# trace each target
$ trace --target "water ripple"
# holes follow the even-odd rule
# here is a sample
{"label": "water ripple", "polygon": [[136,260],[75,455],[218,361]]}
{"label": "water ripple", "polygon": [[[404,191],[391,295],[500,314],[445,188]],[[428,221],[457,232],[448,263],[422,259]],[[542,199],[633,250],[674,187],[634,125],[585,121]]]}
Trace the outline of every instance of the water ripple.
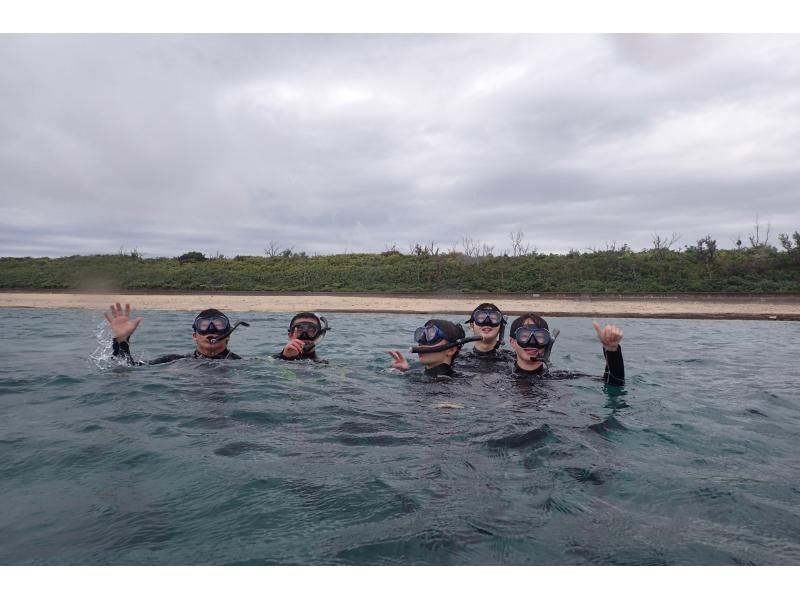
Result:
{"label": "water ripple", "polygon": [[[586,375],[555,380],[516,380],[508,371],[476,372],[445,382],[389,371],[385,347],[404,347],[422,316],[331,314],[332,330],[319,349],[329,364],[287,363],[267,357],[279,349],[290,314],[233,314],[252,326],[233,337],[232,348],[247,358],[226,364],[184,360],[160,366],[122,367],[108,359],[108,332],[101,314],[76,310],[0,311],[0,324],[19,344],[0,364],[4,392],[0,405],[0,564],[553,564],[800,565],[800,467],[795,454],[800,415],[795,388],[796,323],[623,320],[628,383],[622,390],[604,386],[598,377],[604,365],[588,319],[557,318],[561,334],[553,352],[554,367]],[[191,350],[191,312],[147,312],[133,351],[141,358]],[[381,329],[381,335],[339,333]]]}

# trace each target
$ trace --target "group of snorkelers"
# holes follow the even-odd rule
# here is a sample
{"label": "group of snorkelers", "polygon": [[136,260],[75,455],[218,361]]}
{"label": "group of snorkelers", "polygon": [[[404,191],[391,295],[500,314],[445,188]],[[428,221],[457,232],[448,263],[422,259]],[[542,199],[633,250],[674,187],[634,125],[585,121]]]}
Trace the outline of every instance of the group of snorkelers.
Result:
{"label": "group of snorkelers", "polygon": [[[130,352],[130,338],[141,322],[142,317],[132,318],[130,304],[123,306],[116,302],[104,316],[111,326],[113,336],[112,349],[114,358],[122,359],[133,365],[150,365],[166,363],[186,358],[220,360],[230,359],[237,360],[242,358],[228,349],[231,334],[240,326],[250,327],[247,322],[239,321],[232,323],[224,313],[216,309],[206,309],[196,316],[192,325],[192,337],[196,346],[192,353],[184,354],[169,354],[144,362],[134,360]],[[279,353],[271,357],[278,359],[290,360],[309,359],[315,361],[320,361],[316,353],[316,347],[329,329],[326,317],[310,312],[300,312],[291,319],[288,330],[288,341]]]}
{"label": "group of snorkelers", "polygon": [[[528,377],[558,377],[550,368],[550,354],[559,331],[550,329],[545,319],[533,312],[523,314],[512,321],[508,328],[510,350],[504,347],[507,318],[497,306],[491,303],[483,303],[474,309],[466,323],[473,334],[468,337],[462,325],[440,319],[431,319],[415,330],[411,352],[417,354],[427,376],[456,377],[455,361],[459,357],[466,364],[489,366],[493,364],[511,364],[515,375]],[[141,317],[131,318],[131,307],[116,303],[105,316],[113,332],[113,356],[135,365],[168,363],[183,358],[206,359],[242,359],[227,348],[231,335],[238,326],[250,326],[246,322],[238,321],[234,323],[220,310],[208,309],[197,314],[192,326],[196,347],[193,353],[165,355],[146,362],[135,361],[130,352],[130,338],[141,322]],[[286,345],[272,357],[276,359],[322,361],[317,354],[317,346],[330,328],[325,317],[313,312],[300,312],[293,316],[289,324]],[[602,346],[606,365],[602,380],[607,384],[622,385],[625,379],[623,358],[620,343],[623,337],[622,329],[612,325],[603,326],[593,321],[593,326]],[[392,358],[391,367],[401,372],[412,368],[401,351],[387,351]],[[466,343],[473,343],[471,350],[459,355]]]}

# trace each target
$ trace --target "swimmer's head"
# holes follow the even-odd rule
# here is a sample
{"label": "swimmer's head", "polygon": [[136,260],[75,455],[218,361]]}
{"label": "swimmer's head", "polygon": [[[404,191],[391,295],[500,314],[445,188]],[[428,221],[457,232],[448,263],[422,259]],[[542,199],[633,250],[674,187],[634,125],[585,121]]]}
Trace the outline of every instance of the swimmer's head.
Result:
{"label": "swimmer's head", "polygon": [[193,321],[193,338],[197,346],[197,350],[202,354],[208,356],[212,356],[224,351],[227,347],[229,340],[229,334],[232,330],[229,318],[222,312],[216,309],[207,309],[200,312]]}
{"label": "swimmer's head", "polygon": [[194,332],[203,335],[221,334],[227,332],[231,326],[230,321],[224,313],[216,309],[206,309],[199,313],[196,317],[193,323],[192,328]]}
{"label": "swimmer's head", "polygon": [[327,321],[324,317],[312,312],[300,312],[293,317],[288,328],[289,337],[310,341],[315,341],[322,338],[329,329]]}
{"label": "swimmer's head", "polygon": [[483,342],[488,343],[495,341],[494,349],[498,348],[503,342],[504,333],[507,320],[500,309],[495,304],[489,303],[482,303],[474,309],[469,318],[466,322],[475,334],[483,337]]}
{"label": "swimmer's head", "polygon": [[512,322],[510,326],[510,335],[513,336],[517,329],[524,325],[532,325],[538,328],[549,329],[548,324],[544,318],[537,314],[532,312],[528,312],[519,316],[514,320]]}
{"label": "swimmer's head", "polygon": [[288,338],[305,341],[303,352],[309,354],[314,351],[316,345],[321,342],[326,332],[330,329],[326,318],[316,313],[310,312],[299,312],[291,319],[288,331]]}
{"label": "swimmer's head", "polygon": [[412,348],[412,352],[418,353],[421,362],[429,366],[441,363],[451,363],[460,350],[462,345],[461,341],[466,338],[466,334],[462,326],[445,320],[433,319],[427,321],[424,325],[416,330],[414,334],[414,341],[417,345]]}
{"label": "swimmer's head", "polygon": [[517,317],[511,324],[510,328],[511,346],[522,360],[536,361],[547,361],[551,349],[557,335],[557,331],[551,334],[546,320],[537,314],[530,312]]}

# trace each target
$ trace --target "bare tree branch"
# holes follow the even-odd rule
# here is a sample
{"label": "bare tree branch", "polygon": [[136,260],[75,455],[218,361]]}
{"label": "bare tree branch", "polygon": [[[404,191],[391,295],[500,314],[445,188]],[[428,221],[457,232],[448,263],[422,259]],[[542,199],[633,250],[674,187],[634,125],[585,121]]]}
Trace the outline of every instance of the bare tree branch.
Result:
{"label": "bare tree branch", "polygon": [[269,258],[275,257],[279,255],[281,251],[278,243],[271,240],[268,246],[264,250],[266,257],[271,257]]}

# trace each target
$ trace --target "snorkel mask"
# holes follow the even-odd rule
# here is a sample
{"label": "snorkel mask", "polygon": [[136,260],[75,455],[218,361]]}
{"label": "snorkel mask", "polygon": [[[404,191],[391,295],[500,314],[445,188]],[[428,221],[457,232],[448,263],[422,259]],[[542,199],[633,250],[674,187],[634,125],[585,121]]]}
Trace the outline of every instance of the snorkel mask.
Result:
{"label": "snorkel mask", "polygon": [[[472,342],[484,338],[480,336],[466,337],[463,327],[443,320],[431,320],[422,327],[416,329],[414,333],[414,342],[418,344],[410,348],[410,352],[419,354],[432,353],[444,351],[453,347],[459,347],[468,342]],[[443,340],[450,341],[441,345],[431,346]],[[449,327],[451,330],[444,330]]]}
{"label": "snorkel mask", "polygon": [[230,336],[237,327],[241,325],[249,328],[249,323],[242,321],[237,321],[232,327],[229,319],[223,314],[214,310],[217,314],[209,315],[202,315],[207,312],[203,312],[195,318],[192,327],[194,332],[204,336],[209,335],[209,333],[219,333],[212,336],[208,336],[206,340],[213,344],[221,341]]}
{"label": "snorkel mask", "polygon": [[206,316],[198,315],[195,319],[192,326],[193,330],[201,334],[206,334],[210,332],[227,332],[230,328],[230,321],[225,315],[218,315]]}

